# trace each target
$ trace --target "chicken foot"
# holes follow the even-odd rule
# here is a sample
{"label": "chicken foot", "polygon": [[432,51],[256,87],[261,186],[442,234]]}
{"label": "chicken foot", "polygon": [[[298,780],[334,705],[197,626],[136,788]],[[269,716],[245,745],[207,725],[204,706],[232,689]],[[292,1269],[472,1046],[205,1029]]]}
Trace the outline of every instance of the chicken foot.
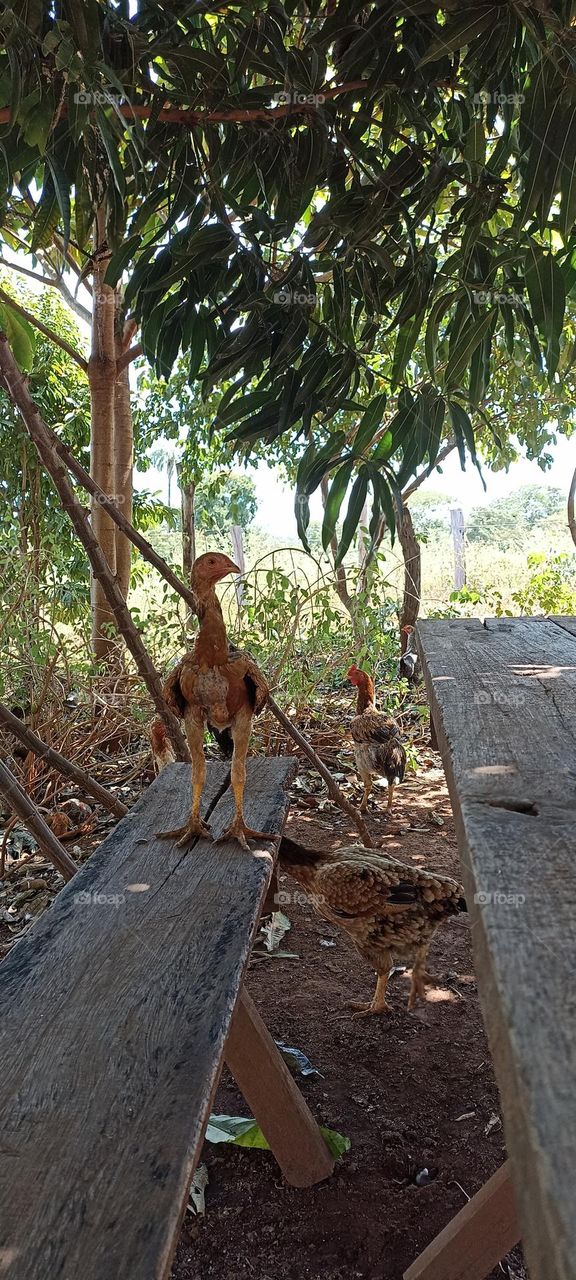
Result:
{"label": "chicken foot", "polygon": [[411,986],[407,1006],[408,1010],[412,1010],[416,1002],[417,998],[426,999],[426,984],[435,985],[437,980],[424,968],[428,952],[428,944],[417,952],[412,969]]}
{"label": "chicken foot", "polygon": [[386,1001],[386,993],[391,963],[386,971],[378,975],[376,986],[373,998],[370,1003],[362,1002],[347,1002],[346,1007],[355,1011],[353,1017],[362,1017],[393,1012],[393,1008]]}

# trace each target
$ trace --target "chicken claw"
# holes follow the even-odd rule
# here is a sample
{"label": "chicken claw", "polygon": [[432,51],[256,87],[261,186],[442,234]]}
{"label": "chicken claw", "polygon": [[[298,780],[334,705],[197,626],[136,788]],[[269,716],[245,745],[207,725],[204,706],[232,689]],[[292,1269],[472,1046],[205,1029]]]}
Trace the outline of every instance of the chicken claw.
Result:
{"label": "chicken claw", "polygon": [[393,1007],[385,1002],[377,1004],[375,1001],[368,1003],[351,1001],[346,1003],[345,1008],[354,1010],[353,1017],[357,1018],[394,1012]]}
{"label": "chicken claw", "polygon": [[180,827],[169,831],[156,832],[156,837],[160,839],[175,839],[179,848],[184,848],[191,843],[193,839],[200,838],[211,840],[213,839],[209,826],[200,818],[189,821]]}
{"label": "chicken claw", "polygon": [[248,844],[248,839],[271,841],[278,839],[278,833],[257,831],[247,826],[241,816],[237,815],[231,824],[222,834],[215,843],[219,843],[231,840],[237,840],[241,847],[250,853],[250,848]]}

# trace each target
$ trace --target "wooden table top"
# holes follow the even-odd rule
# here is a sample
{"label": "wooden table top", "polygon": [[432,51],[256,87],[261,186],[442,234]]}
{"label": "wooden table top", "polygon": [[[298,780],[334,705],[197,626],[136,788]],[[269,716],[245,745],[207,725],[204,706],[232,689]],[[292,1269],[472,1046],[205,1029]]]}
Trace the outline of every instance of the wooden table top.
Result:
{"label": "wooden table top", "polygon": [[472,933],[478,988],[501,1096],[506,1139],[511,1160],[531,1280],[576,1280],[576,618],[428,620],[418,624],[417,635],[432,714],[456,819]]}

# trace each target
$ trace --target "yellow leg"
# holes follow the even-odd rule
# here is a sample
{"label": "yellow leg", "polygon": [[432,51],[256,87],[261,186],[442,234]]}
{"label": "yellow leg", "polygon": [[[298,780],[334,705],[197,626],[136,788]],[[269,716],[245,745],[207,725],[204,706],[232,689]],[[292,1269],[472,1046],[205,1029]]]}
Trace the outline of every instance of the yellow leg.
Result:
{"label": "yellow leg", "polygon": [[392,1012],[392,1007],[386,1003],[386,994],[389,974],[391,966],[391,958],[388,954],[386,969],[378,975],[375,991],[372,1001],[368,1003],[349,1002],[347,1006],[355,1010],[354,1016],[361,1017]]}
{"label": "yellow leg", "polygon": [[426,981],[430,982],[434,981],[433,977],[426,971],[425,966],[429,947],[429,943],[416,952],[412,970],[411,984],[407,1006],[409,1010],[413,1009],[418,997],[425,1000],[426,996]]}
{"label": "yellow leg", "polygon": [[188,821],[180,827],[172,830],[156,833],[159,838],[176,840],[179,847],[185,847],[197,838],[212,839],[210,829],[200,816],[200,809],[206,774],[206,764],[203,745],[204,733],[204,720],[197,715],[188,714],[185,718],[185,725],[192,763],[192,805]]}
{"label": "yellow leg", "polygon": [[231,767],[231,783],[235,804],[235,813],[233,821],[220,838],[220,841],[237,840],[241,847],[249,851],[248,838],[260,840],[275,840],[278,833],[262,832],[248,827],[245,823],[243,813],[243,801],[246,778],[246,760],[252,724],[252,713],[238,714],[231,731],[234,744],[234,749]]}
{"label": "yellow leg", "polygon": [[360,807],[360,812],[366,812],[368,807],[368,800],[372,785],[372,779],[370,775],[362,775],[362,778],[364,786],[364,792],[362,801]]}

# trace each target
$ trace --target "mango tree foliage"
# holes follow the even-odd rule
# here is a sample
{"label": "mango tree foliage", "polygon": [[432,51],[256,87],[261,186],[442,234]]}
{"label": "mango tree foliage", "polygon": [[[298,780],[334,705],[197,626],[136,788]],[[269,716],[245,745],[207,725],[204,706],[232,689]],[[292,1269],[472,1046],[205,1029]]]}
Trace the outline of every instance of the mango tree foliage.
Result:
{"label": "mango tree foliage", "polygon": [[[244,449],[296,438],[305,443],[296,481],[300,536],[306,537],[309,495],[330,475],[324,540],[346,509],[338,555],[342,559],[370,494],[372,533],[393,519],[393,499],[422,465],[433,464],[447,428],[462,454],[475,456],[475,426],[490,391],[494,342],[517,346],[551,385],[570,367],[574,352],[564,324],[566,301],[576,288],[576,55],[573,2],[435,5],[336,0],[211,3],[75,0],[13,0],[0,19],[3,47],[0,57],[5,185],[4,237],[14,250],[23,243],[38,252],[56,232],[61,253],[90,268],[95,209],[106,209],[108,284],[124,286],[124,303],[139,325],[144,352],[157,375],[168,378],[179,352],[186,352],[189,379],[207,396],[224,385],[215,419],[217,430]],[[338,413],[353,414],[355,431],[333,429]],[[413,359],[421,339],[424,361]],[[392,344],[391,363],[380,353]]]}

